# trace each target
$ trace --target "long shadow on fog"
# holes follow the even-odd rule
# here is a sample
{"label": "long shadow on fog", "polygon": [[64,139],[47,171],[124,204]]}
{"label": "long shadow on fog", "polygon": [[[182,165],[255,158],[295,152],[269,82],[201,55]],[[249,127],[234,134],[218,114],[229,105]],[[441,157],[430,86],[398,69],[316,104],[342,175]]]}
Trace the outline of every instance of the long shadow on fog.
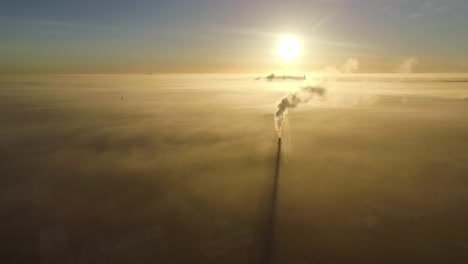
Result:
{"label": "long shadow on fog", "polygon": [[274,242],[274,232],[275,224],[276,210],[276,206],[278,190],[278,184],[280,168],[281,160],[281,138],[278,138],[278,142],[277,153],[275,163],[275,169],[274,176],[272,184],[271,198],[269,212],[268,222],[266,232],[266,242],[265,259],[265,263],[267,264],[271,262]]}

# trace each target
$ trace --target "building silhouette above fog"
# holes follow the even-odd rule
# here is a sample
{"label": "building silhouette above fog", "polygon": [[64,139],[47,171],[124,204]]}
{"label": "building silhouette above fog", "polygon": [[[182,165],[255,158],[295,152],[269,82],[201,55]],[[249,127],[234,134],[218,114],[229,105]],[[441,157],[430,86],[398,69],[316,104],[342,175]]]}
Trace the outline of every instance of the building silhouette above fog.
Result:
{"label": "building silhouette above fog", "polygon": [[268,80],[305,80],[306,78],[305,74],[302,76],[284,75],[286,74],[280,75],[276,75],[273,73],[272,73],[265,78]]}

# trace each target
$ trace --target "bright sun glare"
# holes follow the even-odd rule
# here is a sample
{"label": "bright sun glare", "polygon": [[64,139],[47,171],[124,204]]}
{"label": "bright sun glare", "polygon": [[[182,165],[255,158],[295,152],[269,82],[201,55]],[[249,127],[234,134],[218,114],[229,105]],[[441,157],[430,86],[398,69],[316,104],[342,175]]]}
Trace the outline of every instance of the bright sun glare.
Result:
{"label": "bright sun glare", "polygon": [[296,58],[300,53],[301,49],[299,40],[295,37],[291,36],[287,36],[283,37],[280,43],[278,48],[278,52],[281,57],[284,61],[288,62]]}

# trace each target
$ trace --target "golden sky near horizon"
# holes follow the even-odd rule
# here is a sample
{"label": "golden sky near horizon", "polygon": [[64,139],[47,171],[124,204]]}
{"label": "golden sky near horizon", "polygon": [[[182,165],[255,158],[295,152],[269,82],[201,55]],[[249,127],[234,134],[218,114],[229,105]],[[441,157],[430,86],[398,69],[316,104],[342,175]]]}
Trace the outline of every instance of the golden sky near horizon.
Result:
{"label": "golden sky near horizon", "polygon": [[[0,11],[0,73],[139,73],[150,72],[173,73],[256,73],[278,71],[307,72],[324,70],[328,67],[343,68],[350,58],[358,63],[357,72],[399,72],[407,64],[414,72],[468,72],[468,33],[466,35],[468,3],[462,0],[368,1],[331,0],[253,1],[202,0],[159,2],[100,1],[86,2],[47,0],[39,5],[32,0],[19,1],[5,0]],[[284,35],[296,36],[300,43],[300,53],[292,59],[286,59],[277,52]]]}

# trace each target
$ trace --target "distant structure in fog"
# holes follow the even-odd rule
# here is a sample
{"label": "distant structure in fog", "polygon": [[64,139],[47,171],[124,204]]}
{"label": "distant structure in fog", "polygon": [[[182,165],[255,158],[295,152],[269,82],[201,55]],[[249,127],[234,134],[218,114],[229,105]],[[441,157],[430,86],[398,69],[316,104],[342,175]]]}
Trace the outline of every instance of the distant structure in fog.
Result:
{"label": "distant structure in fog", "polygon": [[267,80],[273,80],[277,79],[282,80],[305,80],[306,78],[305,74],[302,76],[298,76],[286,75],[278,76],[273,73],[266,77]]}

